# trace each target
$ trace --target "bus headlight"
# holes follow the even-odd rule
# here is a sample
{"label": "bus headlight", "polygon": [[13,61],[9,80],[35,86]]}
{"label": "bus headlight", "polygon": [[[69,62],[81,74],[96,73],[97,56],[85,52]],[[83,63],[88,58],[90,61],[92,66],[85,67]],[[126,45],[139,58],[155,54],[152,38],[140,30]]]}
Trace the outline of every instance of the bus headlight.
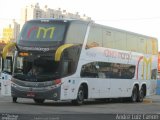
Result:
{"label": "bus headlight", "polygon": [[11,87],[17,88],[16,87],[18,86],[16,84],[12,83],[11,82]]}

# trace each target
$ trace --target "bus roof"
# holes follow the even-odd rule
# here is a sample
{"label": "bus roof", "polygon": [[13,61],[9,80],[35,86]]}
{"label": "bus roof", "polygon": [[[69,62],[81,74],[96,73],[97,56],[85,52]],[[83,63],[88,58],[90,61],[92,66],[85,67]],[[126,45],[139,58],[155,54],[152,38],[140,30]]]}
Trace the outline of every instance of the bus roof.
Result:
{"label": "bus roof", "polygon": [[50,21],[55,21],[68,22],[76,21],[83,22],[87,22],[87,23],[92,21],[88,21],[76,19],[72,19],[62,18],[64,19],[56,18],[39,18],[37,19],[28,20],[27,22],[32,21],[45,21],[43,22],[47,21],[45,22]]}
{"label": "bus roof", "polygon": [[80,22],[84,23],[82,22],[87,23],[91,23],[95,25],[100,26],[100,27],[109,29],[121,32],[126,32],[126,33],[141,37],[153,39],[156,39],[157,41],[157,38],[150,36],[145,35],[133,32],[121,29],[108,26],[101,24],[96,23],[93,21],[88,21],[76,19],[71,19],[65,18],[61,19],[63,18],[40,18],[36,19],[28,20],[28,22],[31,21],[42,21],[46,22],[49,21],[47,22],[51,21],[55,21],[66,22],[70,22],[68,23],[73,22]]}

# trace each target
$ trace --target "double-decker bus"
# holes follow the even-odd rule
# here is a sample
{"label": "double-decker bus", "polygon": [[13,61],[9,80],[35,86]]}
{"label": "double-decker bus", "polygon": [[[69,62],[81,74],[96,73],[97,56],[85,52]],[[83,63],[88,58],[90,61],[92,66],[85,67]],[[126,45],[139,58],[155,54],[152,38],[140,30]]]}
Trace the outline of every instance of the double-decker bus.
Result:
{"label": "double-decker bus", "polygon": [[[15,46],[16,50],[14,55],[12,76],[11,83],[11,94],[14,102],[17,102],[17,98],[31,98],[37,103],[42,103],[46,100],[70,100],[76,104],[82,104],[87,99],[101,99],[105,100],[109,98],[129,98],[128,100],[135,102],[142,102],[144,97],[154,94],[156,89],[157,68],[158,56],[158,46],[156,38],[146,36],[122,30],[97,24],[93,22],[80,21],[80,20],[37,19],[35,20],[31,20],[26,22],[22,29],[18,39],[15,44],[9,45],[7,46]],[[5,59],[7,51],[10,47],[5,47],[2,54],[4,59]],[[33,74],[29,71],[35,67],[39,73]]]}

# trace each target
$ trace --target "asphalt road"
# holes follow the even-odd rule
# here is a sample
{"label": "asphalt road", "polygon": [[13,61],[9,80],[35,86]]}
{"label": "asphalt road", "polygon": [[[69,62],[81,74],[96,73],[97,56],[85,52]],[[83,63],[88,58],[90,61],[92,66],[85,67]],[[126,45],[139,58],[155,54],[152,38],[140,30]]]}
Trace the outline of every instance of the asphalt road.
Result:
{"label": "asphalt road", "polygon": [[[92,118],[92,120],[102,119],[108,117],[106,118],[110,118],[110,120],[114,119],[118,119],[115,117],[119,114],[125,114],[129,115],[136,114],[140,115],[149,114],[160,114],[160,96],[156,95],[155,95],[150,98],[145,99],[143,103],[125,103],[118,100],[114,100],[110,102],[106,103],[99,101],[86,101],[84,105],[79,106],[75,106],[70,103],[69,101],[65,102],[61,102],[47,101],[46,100],[44,104],[38,104],[34,103],[32,99],[24,99],[20,98],[18,99],[18,103],[12,103],[11,98],[12,97],[6,97],[0,96],[0,114],[1,112],[0,118],[4,118],[3,120],[5,120],[5,118],[9,113],[9,116],[14,117],[19,116],[19,118],[24,117],[19,120],[30,120],[34,115],[34,120],[63,120],[65,117],[65,120],[69,119],[70,120],[75,120],[75,118],[79,120],[82,118],[88,120]],[[160,119],[160,115],[159,115],[157,120]],[[15,116],[10,116],[13,114]]]}

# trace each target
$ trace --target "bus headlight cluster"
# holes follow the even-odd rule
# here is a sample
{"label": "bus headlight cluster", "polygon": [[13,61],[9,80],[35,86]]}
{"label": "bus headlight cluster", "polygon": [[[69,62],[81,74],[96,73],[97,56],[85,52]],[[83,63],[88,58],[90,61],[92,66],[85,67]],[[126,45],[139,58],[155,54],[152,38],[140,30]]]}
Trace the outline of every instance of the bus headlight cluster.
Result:
{"label": "bus headlight cluster", "polygon": [[11,87],[17,88],[16,87],[18,86],[16,84],[12,83],[11,82]]}

